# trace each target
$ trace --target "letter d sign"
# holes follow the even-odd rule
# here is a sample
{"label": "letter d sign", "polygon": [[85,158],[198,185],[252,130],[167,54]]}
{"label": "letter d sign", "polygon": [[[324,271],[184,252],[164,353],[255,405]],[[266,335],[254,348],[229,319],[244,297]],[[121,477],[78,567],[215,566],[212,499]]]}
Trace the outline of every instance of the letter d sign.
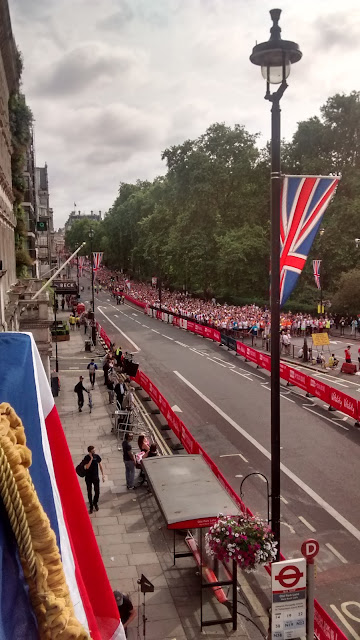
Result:
{"label": "letter d sign", "polygon": [[318,554],[319,550],[319,542],[314,539],[310,539],[303,542],[303,543],[301,547],[301,552],[303,555],[308,561],[311,560]]}

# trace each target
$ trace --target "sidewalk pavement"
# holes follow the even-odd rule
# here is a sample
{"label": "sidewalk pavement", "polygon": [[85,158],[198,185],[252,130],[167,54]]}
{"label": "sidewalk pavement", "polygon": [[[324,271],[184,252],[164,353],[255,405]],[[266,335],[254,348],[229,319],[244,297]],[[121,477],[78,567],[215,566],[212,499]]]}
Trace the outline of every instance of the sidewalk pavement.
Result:
{"label": "sidewalk pavement", "polygon": [[[128,630],[128,640],[142,638],[143,595],[138,593],[137,581],[143,573],[154,585],[155,591],[146,595],[146,640],[194,640],[206,636],[214,639],[230,637],[249,640],[257,640],[263,637],[254,625],[240,618],[238,632],[232,632],[231,625],[207,627],[201,634],[200,627],[200,597],[199,576],[193,558],[184,558],[177,560],[177,566],[173,567],[172,547],[173,543],[173,533],[167,530],[154,499],[144,486],[130,493],[126,488],[124,464],[115,437],[111,432],[111,413],[114,405],[106,405],[107,395],[103,382],[101,359],[94,354],[85,354],[83,330],[70,333],[71,338],[69,342],[58,343],[61,391],[56,403],[75,467],[86,453],[88,445],[93,445],[101,457],[106,481],[100,485],[99,511],[93,513],[90,517],[107,573],[113,589],[129,594],[138,616],[131,624]],[[93,356],[100,368],[92,395],[93,409],[90,416],[86,396],[82,414],[77,411],[77,399],[73,389],[80,375],[84,375],[84,386],[89,386],[86,365]],[[205,608],[204,620],[229,615],[224,606],[218,604],[210,589],[206,589],[204,599],[208,598]],[[85,500],[87,504],[85,480],[79,478]],[[179,533],[177,544],[181,546],[183,538]]]}

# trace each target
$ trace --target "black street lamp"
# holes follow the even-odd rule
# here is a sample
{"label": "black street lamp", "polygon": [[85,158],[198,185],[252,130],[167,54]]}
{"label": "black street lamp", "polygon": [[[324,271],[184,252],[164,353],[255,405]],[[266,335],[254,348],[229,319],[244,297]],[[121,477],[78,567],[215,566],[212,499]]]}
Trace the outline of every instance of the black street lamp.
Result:
{"label": "black street lamp", "polygon": [[319,312],[320,317],[322,316],[323,312],[323,277],[324,273],[323,262],[323,254],[322,237],[324,234],[325,230],[324,228],[320,228],[319,232],[320,238],[320,314]]}
{"label": "black street lamp", "polygon": [[96,344],[96,329],[95,316],[94,293],[94,266],[93,251],[93,247],[92,243],[94,235],[94,229],[90,227],[89,234],[90,242],[91,264],[91,277],[92,299],[92,316],[93,314],[92,323],[92,341],[95,346]]}
{"label": "black street lamp", "polygon": [[[281,9],[272,9],[270,13],[273,24],[270,30],[270,37],[269,41],[256,45],[253,49],[250,59],[252,63],[261,67],[261,72],[266,82],[266,90],[265,99],[272,103],[271,114],[271,517],[272,529],[277,542],[278,558],[280,550],[280,208],[281,194],[280,101],[288,85],[286,80],[290,73],[291,65],[299,61],[302,55],[297,44],[293,42],[281,39],[281,30],[278,24],[281,13]],[[274,93],[270,93],[270,84],[280,85]]]}

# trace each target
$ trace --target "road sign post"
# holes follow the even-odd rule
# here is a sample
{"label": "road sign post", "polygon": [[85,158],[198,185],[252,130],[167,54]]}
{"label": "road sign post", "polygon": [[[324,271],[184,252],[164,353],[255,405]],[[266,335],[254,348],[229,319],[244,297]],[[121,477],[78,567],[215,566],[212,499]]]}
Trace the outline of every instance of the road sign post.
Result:
{"label": "road sign post", "polygon": [[303,636],[306,628],[306,561],[302,558],[300,559],[290,560],[272,563],[271,568],[272,590],[272,640],[288,640],[297,639]]}
{"label": "road sign post", "polygon": [[314,640],[314,611],[315,589],[315,564],[314,559],[319,551],[319,542],[313,539],[309,539],[304,542],[301,547],[301,552],[306,559],[307,567],[307,636],[307,640]]}

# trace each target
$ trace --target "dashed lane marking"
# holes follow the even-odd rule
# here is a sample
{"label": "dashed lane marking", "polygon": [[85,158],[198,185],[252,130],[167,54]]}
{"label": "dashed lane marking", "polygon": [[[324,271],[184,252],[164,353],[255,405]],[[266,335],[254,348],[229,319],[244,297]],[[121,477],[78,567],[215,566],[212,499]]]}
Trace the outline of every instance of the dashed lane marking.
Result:
{"label": "dashed lane marking", "polygon": [[[198,355],[201,355],[199,356],[204,357],[204,354],[198,351],[194,348],[189,347],[189,350],[192,351]],[[185,346],[187,346],[186,344]]]}
{"label": "dashed lane marking", "polygon": [[245,375],[234,369],[230,369],[230,371],[248,380],[249,381],[253,382],[253,381],[249,376],[250,374]]}
{"label": "dashed lane marking", "polygon": [[215,356],[214,355],[214,360],[218,361],[224,364],[224,366],[230,367],[231,368],[235,368],[235,365],[231,363],[229,363]]}
{"label": "dashed lane marking", "polygon": [[175,340],[175,343],[183,347],[186,347],[189,346],[179,341]]}
{"label": "dashed lane marking", "polygon": [[159,334],[160,334],[160,332],[154,329],[151,329],[151,331],[156,333]]}
{"label": "dashed lane marking", "polygon": [[135,320],[136,323],[141,324],[141,322],[137,320]]}
{"label": "dashed lane marking", "polygon": [[208,357],[207,358],[207,359],[224,368],[228,368],[227,365],[225,365],[220,362],[218,362],[212,358]]}
{"label": "dashed lane marking", "polygon": [[298,516],[299,520],[312,532],[315,533],[316,531],[316,529],[302,516]]}
{"label": "dashed lane marking", "polygon": [[339,552],[329,543],[325,543],[325,545],[343,564],[347,564],[348,562],[344,556]]}
{"label": "dashed lane marking", "polygon": [[[286,466],[282,462],[280,466],[283,473],[289,478],[308,495],[356,539],[360,542],[360,530],[358,529],[335,509],[332,505],[327,502],[308,485]],[[259,451],[269,460],[271,460],[271,453],[259,442],[243,428],[213,402],[187,379],[175,370],[174,374],[180,379],[202,399],[206,403],[235,429]]]}
{"label": "dashed lane marking", "polygon": [[144,324],[142,326],[145,328],[150,328],[150,327]]}
{"label": "dashed lane marking", "polygon": [[240,453],[239,455],[244,462],[247,463],[248,463],[248,460]]}
{"label": "dashed lane marking", "polygon": [[128,335],[123,332],[102,310],[103,309],[99,306],[98,305],[97,309],[120,334],[135,348],[138,353],[141,350],[135,342],[128,337]]}
{"label": "dashed lane marking", "polygon": [[219,455],[220,458],[227,457],[234,457],[242,455],[238,453],[233,453],[231,454],[223,454]]}
{"label": "dashed lane marking", "polygon": [[174,338],[168,336],[164,334],[161,334],[162,336],[169,340],[174,341]]}
{"label": "dashed lane marking", "polygon": [[280,495],[280,499],[283,503],[287,505],[288,503],[288,502],[284,497]]}

